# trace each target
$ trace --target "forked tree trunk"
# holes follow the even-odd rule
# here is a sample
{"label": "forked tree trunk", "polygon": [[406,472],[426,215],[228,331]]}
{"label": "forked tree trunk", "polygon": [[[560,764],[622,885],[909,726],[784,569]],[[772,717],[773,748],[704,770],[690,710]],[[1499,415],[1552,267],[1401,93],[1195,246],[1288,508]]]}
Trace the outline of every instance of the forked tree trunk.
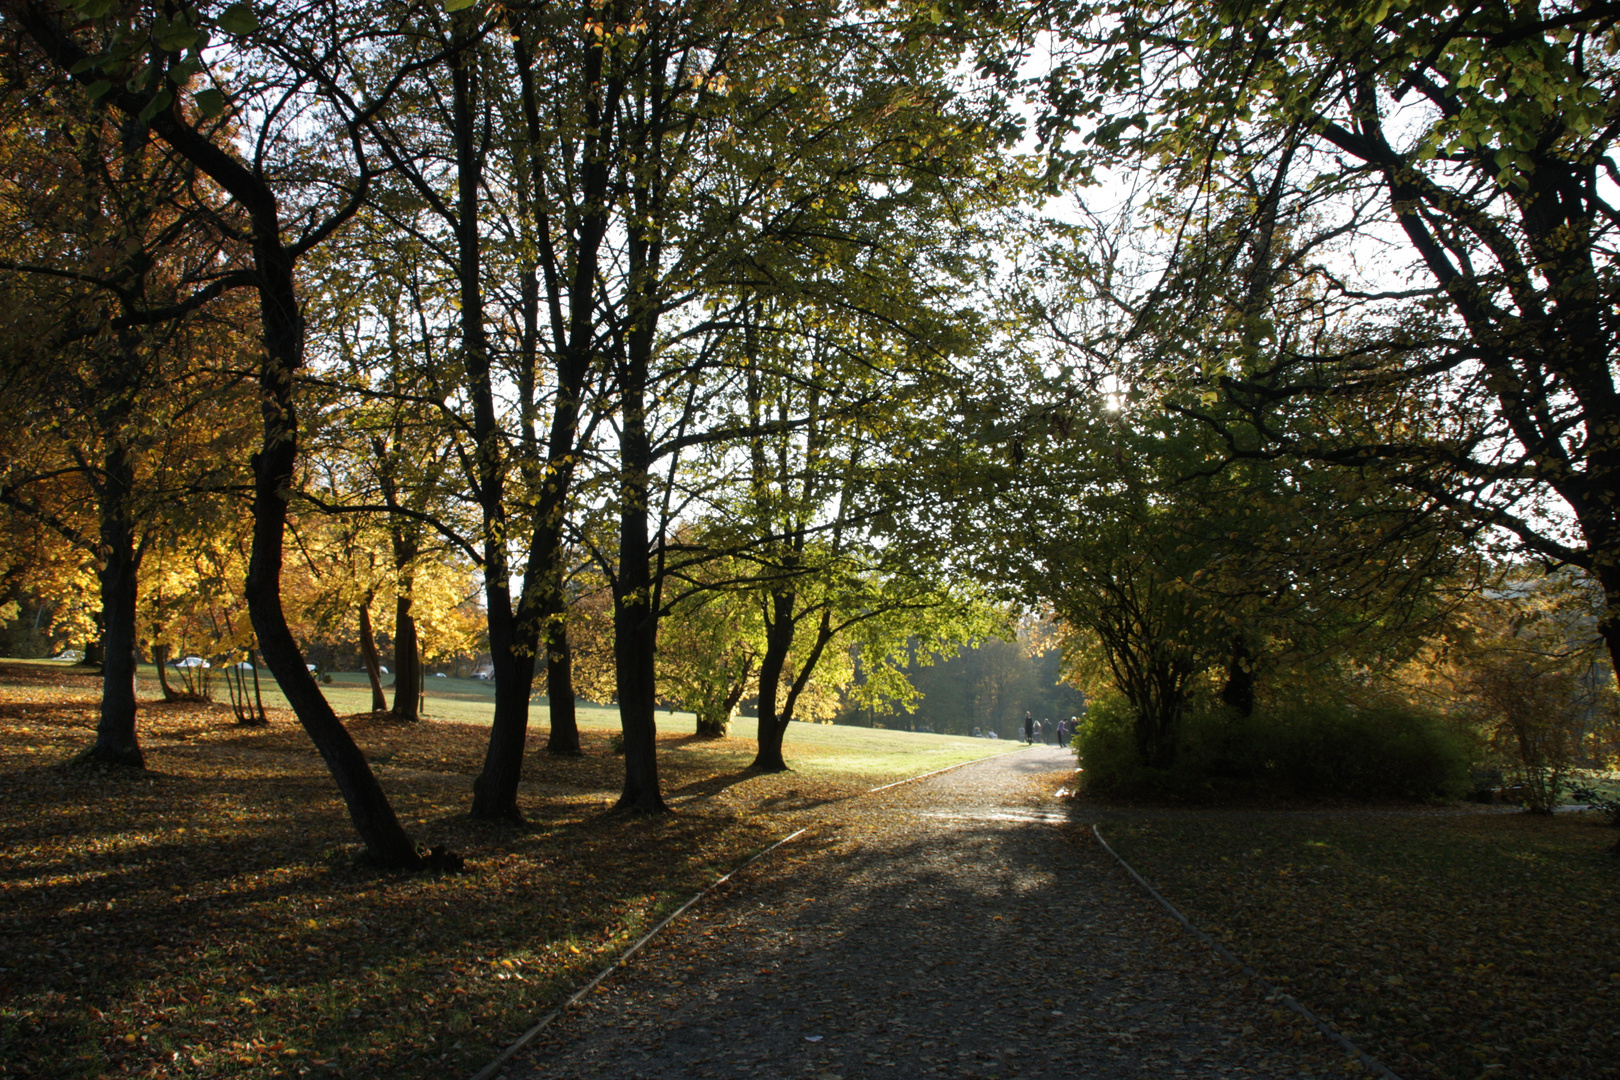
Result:
{"label": "forked tree trunk", "polygon": [[778,698],[781,680],[793,642],[795,627],[792,616],[795,594],[789,590],[772,594],[770,617],[767,622],[766,649],[761,661],[759,682],[758,737],[756,757],[751,767],[762,772],[782,772],[788,770],[783,754],[783,744],[787,723],[778,713]]}

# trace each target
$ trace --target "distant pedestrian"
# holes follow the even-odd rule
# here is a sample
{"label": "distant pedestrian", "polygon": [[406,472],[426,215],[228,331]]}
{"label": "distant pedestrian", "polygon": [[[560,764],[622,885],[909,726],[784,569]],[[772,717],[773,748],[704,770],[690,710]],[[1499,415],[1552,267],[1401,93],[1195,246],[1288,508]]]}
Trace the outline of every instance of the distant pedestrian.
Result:
{"label": "distant pedestrian", "polygon": [[1033,726],[1032,743],[1043,743],[1042,725],[1039,721],[1034,721]]}
{"label": "distant pedestrian", "polygon": [[1024,722],[1024,741],[1028,744],[1032,744],[1034,739],[1034,720],[1030,711],[1026,711]]}

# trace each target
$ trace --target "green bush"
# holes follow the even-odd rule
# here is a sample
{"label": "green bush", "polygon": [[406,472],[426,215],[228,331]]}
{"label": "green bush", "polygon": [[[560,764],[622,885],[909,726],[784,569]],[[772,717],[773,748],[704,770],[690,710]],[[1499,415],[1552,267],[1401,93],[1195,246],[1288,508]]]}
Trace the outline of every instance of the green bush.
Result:
{"label": "green bush", "polygon": [[0,656],[21,659],[41,659],[51,655],[51,644],[46,635],[36,628],[25,618],[0,623]]}
{"label": "green bush", "polygon": [[1458,797],[1468,788],[1468,752],[1463,740],[1435,717],[1397,708],[1357,709],[1341,704],[1288,704],[1259,709],[1250,718],[1213,704],[1194,705],[1183,718],[1174,764],[1166,769],[1150,769],[1139,762],[1133,734],[1134,713],[1126,701],[1112,697],[1093,704],[1074,739],[1087,791],[1205,801],[1245,798],[1295,798],[1424,799]]}

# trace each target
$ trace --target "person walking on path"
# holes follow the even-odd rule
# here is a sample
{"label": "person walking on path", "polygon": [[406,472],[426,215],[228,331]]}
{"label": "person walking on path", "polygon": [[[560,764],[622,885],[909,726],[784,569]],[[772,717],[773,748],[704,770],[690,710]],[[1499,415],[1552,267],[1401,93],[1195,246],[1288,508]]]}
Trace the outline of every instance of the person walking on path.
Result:
{"label": "person walking on path", "polygon": [[1024,741],[1028,744],[1032,744],[1034,740],[1034,722],[1031,711],[1026,710],[1026,714],[1024,720]]}

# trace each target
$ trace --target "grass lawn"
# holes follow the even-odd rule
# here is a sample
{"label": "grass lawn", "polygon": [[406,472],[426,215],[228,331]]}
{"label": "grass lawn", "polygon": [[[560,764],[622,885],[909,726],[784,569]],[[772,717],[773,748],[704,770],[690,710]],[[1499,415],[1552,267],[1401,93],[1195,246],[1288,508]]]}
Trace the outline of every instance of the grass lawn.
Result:
{"label": "grass lawn", "polygon": [[[269,729],[237,727],[227,706],[152,702],[157,684],[143,673],[141,728],[149,769],[137,774],[63,768],[93,737],[100,680],[60,664],[0,661],[0,1061],[0,1075],[50,1077],[466,1076],[680,901],[800,824],[816,807],[902,777],[1017,748],[1017,743],[794,724],[786,748],[794,773],[749,775],[751,722],[729,740],[692,739],[689,718],[660,716],[660,773],[676,815],[650,821],[609,812],[623,768],[606,747],[615,714],[592,709],[581,719],[585,758],[561,759],[531,752],[520,799],[531,820],[524,828],[471,822],[464,814],[484,749],[489,687],[471,680],[432,680],[427,713],[455,717],[406,726],[366,718],[349,721],[404,821],[422,843],[444,843],[468,857],[471,872],[462,876],[380,875],[356,864],[357,844],[328,774],[290,714],[273,710]],[[369,693],[359,683],[327,689],[340,712],[369,709]]]}
{"label": "grass lawn", "polygon": [[1189,918],[1408,1080],[1539,1077],[1581,1080],[1620,1075],[1620,859],[1603,852],[1616,836],[1589,813],[1540,817],[1518,812],[1362,812],[1312,813],[1175,812],[1137,815],[1100,825],[1105,839]]}

